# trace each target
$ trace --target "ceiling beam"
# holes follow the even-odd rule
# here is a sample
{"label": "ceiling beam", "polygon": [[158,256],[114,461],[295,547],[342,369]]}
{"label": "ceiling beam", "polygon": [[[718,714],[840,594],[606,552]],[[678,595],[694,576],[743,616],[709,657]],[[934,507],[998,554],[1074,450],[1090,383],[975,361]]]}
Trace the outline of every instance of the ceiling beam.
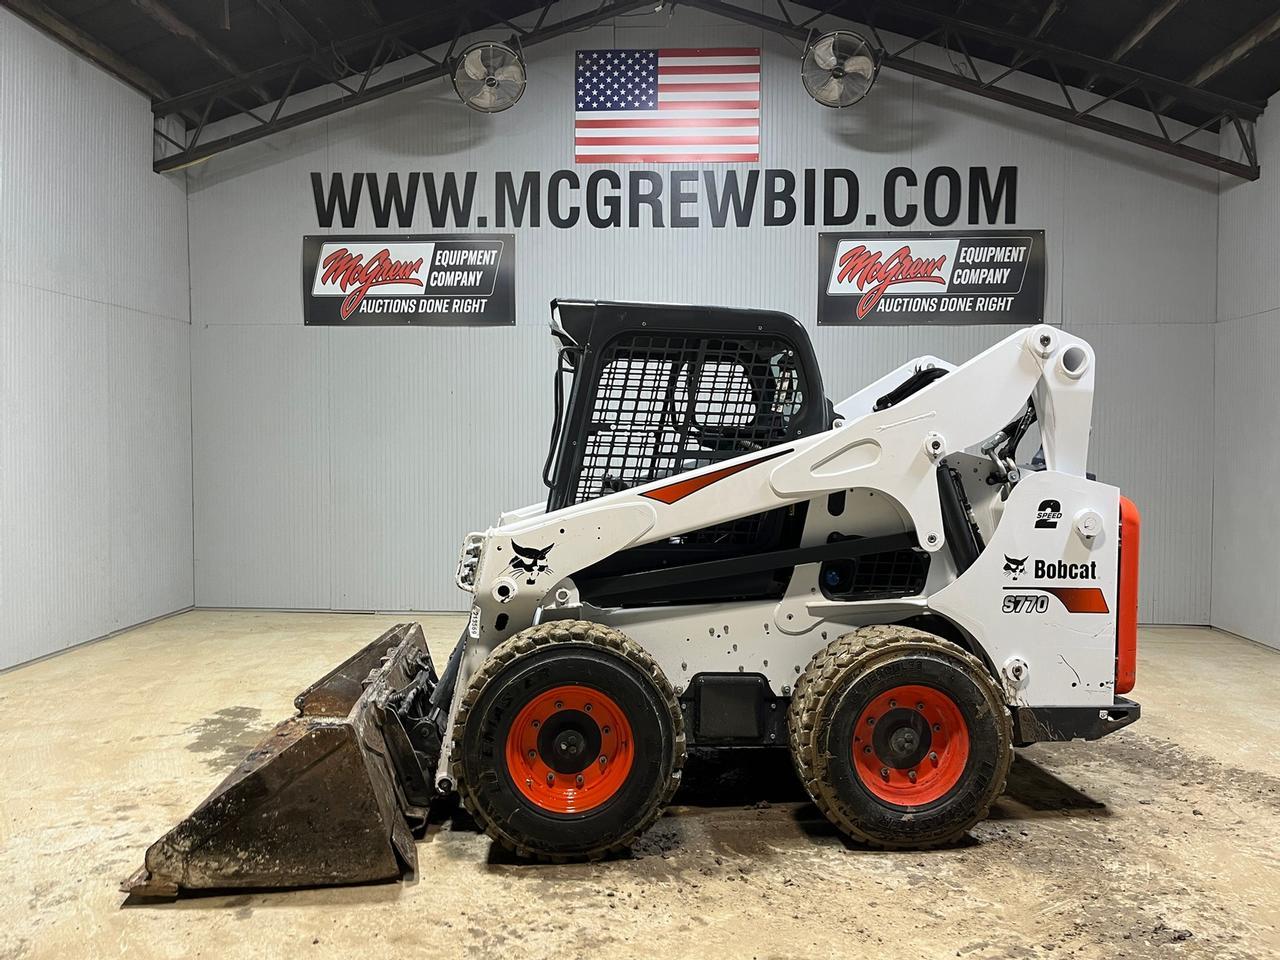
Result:
{"label": "ceiling beam", "polygon": [[1030,35],[1034,39],[1039,39],[1044,35],[1053,21],[1062,10],[1065,5],[1064,0],[1050,0],[1039,20],[1036,27],[1033,30]]}
{"label": "ceiling beam", "polygon": [[[1010,50],[1021,49],[1032,59],[1055,63],[1072,69],[1095,72],[1122,85],[1129,85],[1172,97],[1209,113],[1232,113],[1252,122],[1261,114],[1265,104],[1231,98],[1128,66],[1083,53],[915,6],[902,0],[859,0],[837,4],[823,13],[868,24],[876,13],[891,13],[936,27],[943,31]],[[745,22],[743,14],[746,9],[721,0],[682,0],[688,5],[718,12],[725,16]],[[772,21],[769,17],[759,15],[757,21]]]}
{"label": "ceiling beam", "polygon": [[[244,75],[247,71],[228,55],[219,49],[197,29],[189,24],[161,0],[130,0],[131,3],[167,31],[190,42],[208,58],[232,76]],[[269,91],[261,85],[256,85],[250,88],[260,97],[262,102],[267,102],[273,99]]]}
{"label": "ceiling beam", "polygon": [[[1112,51],[1109,59],[1118,63],[1143,44],[1149,36],[1169,15],[1185,5],[1186,0],[1165,0],[1160,5],[1148,13],[1117,45]],[[1085,89],[1092,90],[1098,79],[1097,74],[1089,74],[1083,85]]]}
{"label": "ceiling beam", "polygon": [[[1043,11],[1036,25],[1030,33],[1029,38],[1033,40],[1040,40],[1066,4],[1064,0],[1050,0]],[[1012,63],[1014,70],[1030,61],[1030,57],[1020,48],[1015,54]]]}
{"label": "ceiling beam", "polygon": [[[451,66],[447,58],[438,60],[428,57],[433,62],[430,66],[374,84],[366,84],[329,100],[291,112],[282,112],[283,102],[277,106],[276,113],[270,120],[211,141],[187,146],[185,150],[170,152],[155,161],[153,167],[157,173],[177,170],[237,146],[265,138],[281,131],[293,128],[449,75]],[[545,7],[537,26],[525,33],[521,40],[522,48],[577,32],[612,18],[654,9],[654,0],[602,0],[599,4],[588,11],[547,24]]]}
{"label": "ceiling beam", "polygon": [[[1254,154],[1246,162],[1241,162],[1188,143],[1189,135],[1177,140],[1094,114],[1104,99],[1084,110],[1043,99],[956,72],[938,68],[904,53],[922,41],[915,40],[896,53],[885,50],[881,66],[1110,136],[1253,181],[1261,175]],[[950,27],[952,34],[983,38],[1012,50],[1020,43],[1052,65],[1061,62],[1129,78],[1130,85],[1139,90],[1182,91],[1206,107],[1217,103],[1216,119],[1246,127],[1262,112],[1260,106],[1200,90],[1187,90],[1178,83],[1082,54],[927,11],[893,0],[873,1],[865,6],[887,10],[908,11],[916,18],[935,21],[936,27]],[[785,21],[724,0],[681,0],[686,5],[804,42],[812,38],[810,28]],[[843,9],[833,15],[848,18]]]}
{"label": "ceiling beam", "polygon": [[316,38],[284,5],[280,0],[256,0],[257,5],[273,18],[277,24],[284,39],[288,42],[296,43],[314,54],[319,45]]}
{"label": "ceiling beam", "polygon": [[160,81],[123,58],[38,0],[5,0],[6,5],[16,13],[76,52],[154,100],[167,98],[171,95]]}
{"label": "ceiling beam", "polygon": [[1124,37],[1111,53],[1110,59],[1118,62],[1143,43],[1152,32],[1171,14],[1186,4],[1186,0],[1166,0],[1148,14],[1131,32]]}
{"label": "ceiling beam", "polygon": [[1186,83],[1191,86],[1198,87],[1213,79],[1232,66],[1252,53],[1260,46],[1280,34],[1280,11],[1277,11],[1240,38],[1229,47],[1208,61],[1186,79]]}
{"label": "ceiling beam", "polygon": [[[166,100],[153,102],[153,113],[163,115],[183,110],[201,110],[210,96],[220,96],[229,100],[236,92],[247,88],[252,84],[275,80],[285,82],[300,68],[318,68],[314,59],[308,52],[279,61],[246,74],[213,83]],[[472,0],[454,0],[454,2],[435,7],[429,12],[416,14],[404,19],[389,23],[361,34],[334,41],[326,45],[328,54],[350,59],[364,51],[372,51],[385,42],[390,43],[412,31],[429,27],[434,22],[456,13],[463,14],[470,8]]]}

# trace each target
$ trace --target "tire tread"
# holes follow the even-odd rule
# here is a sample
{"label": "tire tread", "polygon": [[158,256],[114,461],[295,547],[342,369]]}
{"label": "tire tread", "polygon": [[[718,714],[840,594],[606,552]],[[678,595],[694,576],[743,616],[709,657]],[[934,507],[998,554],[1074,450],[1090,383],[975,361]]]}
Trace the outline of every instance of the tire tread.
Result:
{"label": "tire tread", "polygon": [[1000,695],[984,663],[955,643],[917,629],[896,625],[876,625],[859,628],[837,638],[815,653],[796,682],[788,714],[790,752],[799,777],[813,802],[831,822],[858,842],[881,849],[926,849],[953,843],[978,822],[986,818],[995,799],[1005,791],[1012,754],[1012,724],[1007,708],[998,712],[996,719],[1002,749],[997,777],[998,789],[989,792],[984,802],[953,829],[939,835],[899,842],[872,835],[859,827],[854,816],[832,788],[826,774],[828,758],[818,743],[822,715],[829,697],[847,673],[874,659],[921,652],[941,653],[960,662],[973,679],[986,683],[1001,703]]}
{"label": "tire tread", "polygon": [[[451,774],[462,803],[486,834],[505,848],[522,857],[556,863],[597,860],[628,850],[633,842],[653,825],[680,785],[687,753],[683,716],[674,690],[656,661],[638,644],[621,631],[599,623],[577,620],[552,620],[519,632],[496,646],[471,679],[463,693],[453,730]],[[670,774],[657,802],[620,838],[583,853],[556,854],[531,848],[487,815],[477,795],[468,787],[463,768],[463,739],[468,718],[487,687],[501,672],[521,659],[555,645],[592,647],[610,651],[623,657],[652,681],[668,713],[673,729],[674,758]]]}

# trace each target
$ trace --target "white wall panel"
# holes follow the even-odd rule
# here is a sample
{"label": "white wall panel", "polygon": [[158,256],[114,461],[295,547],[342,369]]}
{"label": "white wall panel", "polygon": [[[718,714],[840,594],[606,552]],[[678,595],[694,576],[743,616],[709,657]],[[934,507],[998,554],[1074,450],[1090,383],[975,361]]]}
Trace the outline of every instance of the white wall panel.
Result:
{"label": "white wall panel", "polygon": [[48,38],[6,10],[0,13],[0,89],[4,90],[0,126],[0,279],[168,317],[188,319],[185,189],[181,180],[157,177],[151,170],[152,137],[150,108],[147,99]]}
{"label": "white wall panel", "polygon": [[1093,344],[1098,359],[1090,467],[1104,481],[1115,485],[1138,506],[1142,516],[1139,617],[1146,623],[1204,623],[1208,619],[1210,596],[1212,477],[1203,462],[1213,428],[1213,324],[1075,324],[1067,326]]}
{"label": "white wall panel", "polygon": [[544,329],[525,327],[483,330],[378,328],[372,331],[334,329],[329,332],[330,434],[333,502],[328,524],[333,567],[330,606],[352,609],[453,609],[466,597],[454,585],[458,546],[467,532],[495,522],[498,510],[546,499],[539,477],[552,420],[551,387],[556,354]]}
{"label": "white wall panel", "polygon": [[1251,183],[1224,176],[1220,186],[1218,305],[1217,320],[1224,321],[1265,313],[1280,306],[1280,270],[1276,270],[1276,255],[1280,242],[1280,149],[1280,120],[1274,115],[1280,99],[1274,98],[1256,127],[1260,159],[1264,172],[1261,180]]}
{"label": "white wall panel", "polygon": [[192,604],[193,597],[188,297],[185,184],[151,174],[150,109],[146,99],[100,72],[4,10],[0,12],[0,669]]}
{"label": "white wall panel", "polygon": [[1216,324],[1215,462],[1212,624],[1280,648],[1280,570],[1280,500],[1275,479],[1280,475],[1280,398],[1275,384],[1280,363],[1280,308]]}
{"label": "white wall panel", "polygon": [[1280,475],[1280,392],[1276,391],[1280,359],[1280,274],[1275,261],[1280,239],[1280,122],[1268,111],[1257,126],[1263,178],[1251,184],[1223,179],[1221,190],[1218,314],[1216,337],[1212,624],[1279,648],[1280,576],[1280,499],[1276,492],[1276,477]]}
{"label": "white wall panel", "polygon": [[[1214,313],[1216,182],[1180,162],[887,70],[866,102],[835,112],[812,103],[798,82],[798,50],[776,37],[681,8],[631,17],[528,49],[530,86],[516,109],[485,117],[460,107],[446,83],[422,86],[202,164],[188,171],[193,286],[198,601],[202,603],[348,608],[459,607],[464,599],[449,583],[461,531],[490,523],[497,512],[536,497],[551,398],[552,350],[544,326],[552,297],[649,299],[777,308],[794,314],[813,331],[832,395],[852,391],[872,375],[924,351],[963,359],[1002,336],[1008,329],[815,329],[817,226],[792,225],[713,228],[707,218],[695,229],[635,227],[559,229],[546,224],[545,174],[574,168],[583,180],[595,167],[573,165],[571,93],[574,50],[595,47],[758,45],[764,50],[761,163],[737,169],[849,167],[861,178],[865,210],[880,212],[882,178],[891,167],[1019,166],[1017,226],[1046,229],[1050,261],[1046,318],[1090,335],[1102,353],[1100,393],[1113,407],[1099,413],[1093,469],[1134,492],[1148,518],[1144,618],[1203,623],[1209,616],[1205,566],[1183,547],[1209,544],[1211,477],[1203,469],[1168,478],[1146,477],[1141,464],[1207,440],[1213,393],[1208,379]],[[494,170],[543,170],[543,227],[516,229],[517,330],[309,329],[301,326],[301,236],[317,231],[309,173],[471,171],[478,173],[477,210],[495,230],[490,192]],[[1127,436],[1127,408],[1153,426]],[[375,228],[367,206],[356,231]],[[1178,375],[1158,373],[1153,354]],[[277,401],[287,408],[279,414],[260,409]],[[304,474],[317,488],[297,492]],[[443,402],[471,398],[444,412]],[[431,229],[420,215],[413,230]]]}
{"label": "white wall panel", "polygon": [[195,324],[192,345],[193,431],[200,439],[194,451],[194,491],[196,604],[203,606],[238,606],[330,608],[329,587],[333,561],[329,529],[333,453],[327,440],[332,402],[326,373],[328,342],[325,332],[287,324]]}

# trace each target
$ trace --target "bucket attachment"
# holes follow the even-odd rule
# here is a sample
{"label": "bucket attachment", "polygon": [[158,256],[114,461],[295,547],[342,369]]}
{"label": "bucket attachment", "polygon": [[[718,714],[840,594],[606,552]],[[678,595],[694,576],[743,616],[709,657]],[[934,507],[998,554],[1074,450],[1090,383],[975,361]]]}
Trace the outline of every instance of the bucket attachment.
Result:
{"label": "bucket attachment", "polygon": [[293,887],[357,883],[394,879],[417,868],[413,831],[423,826],[434,789],[432,782],[463,643],[459,642],[442,680],[438,679],[419,623],[393,627],[295,698],[298,715],[279,724],[188,817],[148,848],[143,867],[121,886],[124,891],[141,896],[172,897],[185,890]]}

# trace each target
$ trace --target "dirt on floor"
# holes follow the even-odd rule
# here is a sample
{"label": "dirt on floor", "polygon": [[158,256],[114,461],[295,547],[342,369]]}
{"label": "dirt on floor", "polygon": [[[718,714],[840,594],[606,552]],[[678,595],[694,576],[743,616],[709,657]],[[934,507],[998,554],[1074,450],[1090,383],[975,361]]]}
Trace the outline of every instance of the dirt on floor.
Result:
{"label": "dirt on floor", "polygon": [[[1137,698],[1145,704],[1142,721],[1096,744],[1041,745],[1018,752],[1006,794],[966,842],[947,850],[904,853],[874,852],[843,841],[804,796],[784,752],[694,755],[674,805],[627,857],[601,863],[549,866],[520,863],[492,845],[460,810],[440,809],[419,848],[419,875],[403,883],[279,893],[200,896],[161,904],[128,902],[116,885],[140,864],[145,846],[197,803],[273,723],[290,714],[292,694],[398,618],[198,610],[0,676],[0,960],[82,957],[543,957],[896,957],[1280,958],[1280,654],[1217,632],[1199,629],[1144,629]],[[459,617],[423,618],[438,661],[459,632]]]}

